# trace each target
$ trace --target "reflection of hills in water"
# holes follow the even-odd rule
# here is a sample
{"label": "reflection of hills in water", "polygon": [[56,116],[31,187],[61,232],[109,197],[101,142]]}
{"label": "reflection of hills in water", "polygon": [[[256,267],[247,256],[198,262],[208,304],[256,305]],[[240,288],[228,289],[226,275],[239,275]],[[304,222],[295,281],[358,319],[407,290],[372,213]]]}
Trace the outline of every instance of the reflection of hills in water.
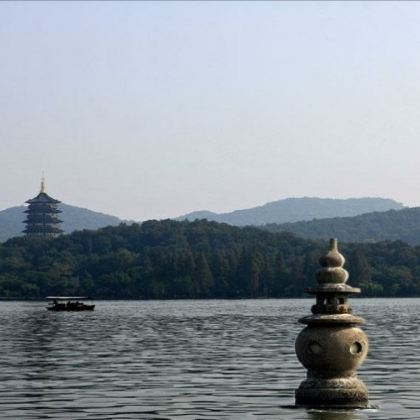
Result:
{"label": "reflection of hills in water", "polygon": [[420,419],[418,370],[412,367],[420,364],[420,299],[356,299],[353,303],[354,310],[368,321],[364,328],[370,338],[371,352],[358,374],[369,388],[371,403],[379,405],[380,410],[342,411],[325,411],[288,408],[294,401],[294,391],[305,376],[305,370],[297,361],[294,350],[294,341],[301,328],[297,321],[310,307],[312,300],[277,300],[200,301],[99,301],[94,312],[46,312],[45,302],[0,302],[0,352],[2,359],[0,366],[0,396],[2,417],[23,420],[38,418],[150,419],[203,418],[210,420],[254,419],[339,420]]}

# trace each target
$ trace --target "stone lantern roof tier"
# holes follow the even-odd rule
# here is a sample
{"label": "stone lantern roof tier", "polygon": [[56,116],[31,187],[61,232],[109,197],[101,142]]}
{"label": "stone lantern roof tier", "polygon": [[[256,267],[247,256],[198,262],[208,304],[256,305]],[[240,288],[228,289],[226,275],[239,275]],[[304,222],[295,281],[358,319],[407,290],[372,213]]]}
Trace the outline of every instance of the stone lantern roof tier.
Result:
{"label": "stone lantern roof tier", "polygon": [[300,319],[299,320],[300,323],[308,325],[328,326],[330,327],[334,325],[355,325],[362,324],[366,321],[363,318],[349,314],[317,314],[315,315],[307,316]]}
{"label": "stone lantern roof tier", "polygon": [[315,287],[309,288],[304,289],[305,292],[311,294],[357,294],[361,292],[361,288],[355,288],[345,284],[324,283],[324,284]]}

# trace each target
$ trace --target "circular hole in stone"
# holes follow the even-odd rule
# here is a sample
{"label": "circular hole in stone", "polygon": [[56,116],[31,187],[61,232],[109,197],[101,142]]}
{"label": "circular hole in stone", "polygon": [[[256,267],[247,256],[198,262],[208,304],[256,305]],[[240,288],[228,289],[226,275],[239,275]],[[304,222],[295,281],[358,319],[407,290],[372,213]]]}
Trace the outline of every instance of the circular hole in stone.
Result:
{"label": "circular hole in stone", "polygon": [[320,344],[318,342],[314,341],[310,343],[308,347],[309,353],[313,354],[318,355],[322,352],[322,348]]}
{"label": "circular hole in stone", "polygon": [[357,342],[354,342],[350,347],[350,352],[353,354],[358,354],[362,352],[362,347],[361,343]]}

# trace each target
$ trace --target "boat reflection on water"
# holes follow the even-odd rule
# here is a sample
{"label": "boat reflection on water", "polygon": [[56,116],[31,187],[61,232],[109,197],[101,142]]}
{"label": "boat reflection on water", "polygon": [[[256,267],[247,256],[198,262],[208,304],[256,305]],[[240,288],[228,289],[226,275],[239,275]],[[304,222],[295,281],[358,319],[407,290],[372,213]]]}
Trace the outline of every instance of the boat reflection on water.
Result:
{"label": "boat reflection on water", "polygon": [[95,306],[94,304],[87,304],[82,301],[91,300],[91,298],[87,297],[62,296],[50,296],[46,298],[49,301],[48,306],[45,308],[50,311],[85,311],[89,310],[90,311],[94,310]]}

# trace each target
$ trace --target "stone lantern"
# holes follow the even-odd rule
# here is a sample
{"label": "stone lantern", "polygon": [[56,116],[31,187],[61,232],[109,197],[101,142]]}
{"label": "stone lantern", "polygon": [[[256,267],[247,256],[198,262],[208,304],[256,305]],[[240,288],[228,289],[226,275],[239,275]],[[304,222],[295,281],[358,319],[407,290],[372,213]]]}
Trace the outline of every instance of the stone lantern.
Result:
{"label": "stone lantern", "polygon": [[295,346],[298,359],[307,370],[307,377],[295,392],[296,405],[309,407],[342,408],[364,408],[368,406],[368,390],[362,381],[357,377],[356,369],[364,360],[368,351],[368,338],[358,326],[364,322],[362,318],[352,315],[352,310],[347,301],[350,294],[360,293],[360,289],[347,285],[348,273],[343,267],[345,260],[338,250],[336,239],[330,239],[330,251],[320,259],[321,268],[316,274],[318,286],[304,290],[316,296],[316,304],[311,307],[312,315],[301,318],[299,322],[308,326],[301,331],[296,340]]}

